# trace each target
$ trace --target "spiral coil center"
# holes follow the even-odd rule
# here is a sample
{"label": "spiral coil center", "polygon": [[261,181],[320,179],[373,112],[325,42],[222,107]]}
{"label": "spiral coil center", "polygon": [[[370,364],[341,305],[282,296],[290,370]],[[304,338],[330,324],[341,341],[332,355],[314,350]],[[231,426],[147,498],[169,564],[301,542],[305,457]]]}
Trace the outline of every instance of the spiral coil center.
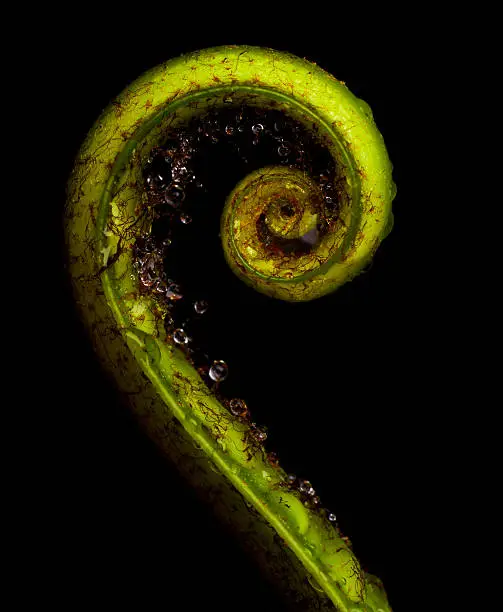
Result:
{"label": "spiral coil center", "polygon": [[308,263],[299,267],[299,258],[311,257],[313,251],[319,244],[320,236],[327,231],[322,222],[324,212],[322,195],[319,186],[305,173],[297,169],[273,166],[260,169],[249,175],[239,183],[229,196],[222,217],[222,238],[224,251],[231,266],[238,259],[238,271],[256,274],[270,282],[292,279],[303,274]]}

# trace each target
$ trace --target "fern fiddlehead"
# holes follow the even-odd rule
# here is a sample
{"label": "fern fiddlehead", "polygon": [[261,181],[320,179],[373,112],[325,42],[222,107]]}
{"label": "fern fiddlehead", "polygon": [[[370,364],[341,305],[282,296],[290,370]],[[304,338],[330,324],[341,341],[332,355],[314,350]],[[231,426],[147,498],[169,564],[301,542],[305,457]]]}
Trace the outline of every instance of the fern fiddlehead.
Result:
{"label": "fern fiddlehead", "polygon": [[[230,507],[242,495],[254,512],[233,516],[238,529],[253,530],[257,551],[277,547],[275,535],[289,546],[286,558],[273,554],[276,576],[303,600],[302,609],[389,610],[380,581],[364,573],[344,538],[308,482],[284,473],[273,453],[265,452],[266,430],[253,422],[247,404],[238,397],[226,397],[220,388],[228,373],[227,364],[200,351],[190,331],[191,318],[203,316],[208,303],[185,292],[183,278],[176,278],[177,224],[192,225],[210,201],[221,207],[220,238],[225,259],[237,277],[256,290],[273,298],[289,301],[309,301],[333,291],[362,271],[391,229],[393,220],[391,206],[395,191],[389,158],[368,106],[332,76],[305,60],[267,49],[229,46],[210,49],[172,60],[144,74],[115,99],[92,128],[78,156],[69,183],[65,217],[70,269],[77,301],[103,363],[111,370],[121,389],[130,394],[132,407],[153,439],[179,466],[188,479],[221,492],[222,507]],[[218,196],[210,195],[219,166],[227,178]],[[184,461],[195,444],[203,453],[197,460]]]}

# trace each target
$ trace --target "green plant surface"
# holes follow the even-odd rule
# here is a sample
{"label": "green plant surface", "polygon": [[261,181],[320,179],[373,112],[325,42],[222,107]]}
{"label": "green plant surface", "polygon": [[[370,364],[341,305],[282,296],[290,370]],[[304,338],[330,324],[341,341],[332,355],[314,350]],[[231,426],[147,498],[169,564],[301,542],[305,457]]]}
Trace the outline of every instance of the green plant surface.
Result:
{"label": "green plant surface", "polygon": [[[221,236],[225,258],[236,275],[253,288],[276,299],[292,301],[315,299],[337,289],[363,270],[393,225],[392,204],[396,189],[391,176],[392,166],[368,105],[353,95],[343,83],[306,60],[269,49],[240,46],[226,46],[195,52],[166,62],[136,79],[107,107],[91,129],[77,157],[68,185],[65,225],[70,270],[77,306],[90,332],[95,349],[151,437],[194,485],[218,497],[216,504],[238,532],[246,531],[255,555],[273,566],[272,576],[303,609],[381,612],[390,610],[383,587],[377,579],[362,570],[347,540],[323,513],[306,505],[295,490],[286,487],[286,473],[262,452],[249,454],[250,424],[235,417],[213,393],[182,350],[165,331],[163,321],[170,310],[147,291],[140,290],[132,255],[138,238],[151,230],[152,211],[141,187],[143,169],[153,149],[161,144],[166,130],[184,124],[192,115],[240,101],[282,109],[305,125],[316,124],[320,140],[329,148],[340,169],[344,195],[339,222],[307,256],[271,258],[257,239],[254,221],[261,210],[267,219],[268,229],[279,240],[297,240],[315,228],[317,188],[310,178],[291,168],[269,166],[244,177],[222,205]],[[287,203],[293,205],[293,218],[282,218],[281,209]]]}

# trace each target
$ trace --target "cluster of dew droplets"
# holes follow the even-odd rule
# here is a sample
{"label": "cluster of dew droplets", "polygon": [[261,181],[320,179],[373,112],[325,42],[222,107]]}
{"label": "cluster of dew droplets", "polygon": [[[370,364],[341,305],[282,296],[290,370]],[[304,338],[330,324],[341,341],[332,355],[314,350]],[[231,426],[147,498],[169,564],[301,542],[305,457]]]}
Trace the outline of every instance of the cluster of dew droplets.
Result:
{"label": "cluster of dew droplets", "polygon": [[[268,117],[248,108],[242,107],[227,112],[223,120],[211,111],[201,119],[195,129],[178,130],[163,147],[157,147],[152,150],[144,169],[145,189],[147,200],[155,218],[165,221],[165,235],[161,241],[156,241],[151,234],[138,237],[134,247],[133,258],[141,290],[150,293],[167,308],[164,323],[171,339],[190,358],[198,352],[191,347],[192,339],[186,330],[187,321],[177,321],[171,307],[185,297],[181,285],[166,275],[164,261],[171,243],[172,229],[177,222],[187,227],[193,221],[187,205],[194,190],[206,190],[205,184],[195,175],[192,159],[201,144],[217,144],[223,140],[245,164],[262,145],[276,152],[275,163],[306,171],[317,181],[324,200],[325,220],[328,224],[337,217],[341,189],[335,177],[334,167],[329,163],[316,173],[310,165],[306,155],[300,125],[275,111]],[[204,364],[196,369],[235,419],[248,425],[244,438],[250,459],[256,452],[263,451],[270,465],[278,469],[279,463],[276,452],[265,452],[264,443],[267,438],[267,430],[253,422],[246,402],[240,398],[224,398],[219,387],[229,376],[228,364],[220,359],[210,360],[208,354],[203,354]],[[299,495],[304,504],[314,510],[321,510],[333,524],[337,521],[335,515],[321,507],[320,500],[310,482],[289,474],[284,484]],[[209,310],[209,303],[203,299],[196,299],[192,305],[193,316],[201,317]]]}
{"label": "cluster of dew droplets", "polygon": [[[167,313],[164,321],[165,327],[170,331],[169,336],[177,347],[188,350],[188,357],[193,351],[189,348],[189,344],[192,340],[185,328],[188,321],[181,322],[175,320],[172,306],[180,300],[184,299],[184,294],[180,285],[172,279],[167,278],[164,266],[164,258],[171,241],[165,238],[159,246],[152,236],[140,236],[135,243],[133,253],[134,267],[137,271],[140,287],[140,291],[147,292],[166,307]],[[225,380],[228,375],[228,365],[222,359],[217,359],[200,369],[200,373],[217,385]],[[193,302],[193,310],[196,316],[202,316],[209,310],[209,303],[202,298]]]}
{"label": "cluster of dew droplets", "polygon": [[169,240],[163,241],[160,245],[149,235],[143,235],[137,238],[133,251],[133,265],[138,274],[140,289],[146,292],[150,291],[157,299],[168,304],[182,298],[182,293],[180,285],[173,280],[167,277],[164,267],[164,256],[165,250],[169,245]]}
{"label": "cluster of dew droplets", "polygon": [[152,150],[144,171],[147,193],[149,197],[149,203],[154,206],[157,216],[166,215],[173,217],[177,215],[180,221],[185,224],[190,223],[191,217],[181,209],[186,198],[187,187],[194,181],[195,177],[189,165],[193,150],[190,138],[181,133],[177,140],[162,148],[158,147]]}
{"label": "cluster of dew droplets", "polygon": [[[289,474],[286,479],[286,483],[288,488],[293,491],[296,491],[300,497],[301,501],[308,507],[316,510],[321,508],[320,503],[320,499],[310,481],[298,478],[295,474]],[[336,524],[337,520],[336,515],[332,512],[322,509],[331,523]]]}

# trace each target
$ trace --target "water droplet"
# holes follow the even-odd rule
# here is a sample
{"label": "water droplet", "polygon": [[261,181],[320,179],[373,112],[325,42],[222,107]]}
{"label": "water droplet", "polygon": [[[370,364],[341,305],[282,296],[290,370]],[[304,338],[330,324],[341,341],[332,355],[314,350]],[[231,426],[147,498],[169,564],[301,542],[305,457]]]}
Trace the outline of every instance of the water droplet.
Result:
{"label": "water droplet", "polygon": [[[135,247],[136,247],[138,253],[144,255],[148,255],[152,254],[155,250],[156,245],[154,240],[149,236],[142,236],[137,239]],[[147,261],[148,257],[144,260]]]}
{"label": "water droplet", "polygon": [[164,188],[167,182],[167,180],[165,176],[161,174],[156,172],[148,176],[146,181],[149,189],[154,190],[158,190]]}
{"label": "water droplet", "polygon": [[229,405],[230,412],[235,416],[240,417],[246,417],[249,412],[248,408],[244,400],[236,398],[230,400]]}
{"label": "water droplet", "polygon": [[328,204],[333,204],[333,198],[329,196],[326,196],[325,198],[325,202]]}
{"label": "water droplet", "polygon": [[167,238],[162,241],[161,245],[165,248],[171,245],[172,244],[172,240],[169,238]]}
{"label": "water droplet", "polygon": [[306,494],[310,496],[314,496],[315,492],[314,489],[309,481],[305,480],[300,483],[299,487],[299,491]]}
{"label": "water droplet", "polygon": [[156,282],[155,289],[158,293],[165,293],[167,289],[167,285],[164,281],[160,280],[159,280]]}
{"label": "water droplet", "polygon": [[156,278],[151,269],[148,268],[141,271],[140,276],[140,280],[144,286],[149,287],[153,286],[157,279]]}
{"label": "water droplet", "polygon": [[165,196],[165,202],[174,208],[178,208],[181,203],[185,198],[185,193],[183,189],[178,185],[174,184],[169,187],[166,191]]}
{"label": "water droplet", "polygon": [[175,301],[182,299],[183,296],[180,287],[177,283],[171,282],[167,285],[166,295],[170,300]]}
{"label": "water droplet", "polygon": [[254,424],[252,424],[252,435],[255,440],[259,442],[264,442],[267,438],[267,434],[265,430],[259,427],[258,427]]}
{"label": "water droplet", "polygon": [[175,166],[172,171],[174,179],[175,178],[182,179],[188,175],[189,171],[186,166]]}
{"label": "water droplet", "polygon": [[230,136],[231,135],[234,133],[234,127],[229,125],[228,124],[225,128],[225,134]]}
{"label": "water droplet", "polygon": [[264,130],[264,126],[261,124],[256,124],[252,126],[252,130],[254,134],[258,134]]}
{"label": "water droplet", "polygon": [[277,150],[278,154],[282,157],[286,157],[289,154],[290,150],[287,146],[283,145],[280,145]]}
{"label": "water droplet", "polygon": [[183,329],[179,328],[173,332],[173,339],[176,344],[183,345],[187,344],[189,340],[187,335],[185,331]]}
{"label": "water droplet", "polygon": [[208,302],[204,300],[199,300],[194,303],[194,309],[197,314],[203,314],[208,310],[209,306]]}
{"label": "water droplet", "polygon": [[328,520],[332,522],[334,522],[338,519],[336,519],[336,515],[333,513],[329,513],[328,516]]}
{"label": "water droplet", "polygon": [[288,484],[292,485],[296,482],[297,478],[294,474],[290,474],[287,476],[287,480]]}
{"label": "water droplet", "polygon": [[184,224],[186,225],[192,222],[192,218],[189,214],[185,213],[181,213],[180,216],[180,221]]}
{"label": "water droplet", "polygon": [[222,382],[227,378],[228,374],[228,367],[226,363],[222,360],[215,360],[209,370],[209,375],[212,380],[216,382]]}

